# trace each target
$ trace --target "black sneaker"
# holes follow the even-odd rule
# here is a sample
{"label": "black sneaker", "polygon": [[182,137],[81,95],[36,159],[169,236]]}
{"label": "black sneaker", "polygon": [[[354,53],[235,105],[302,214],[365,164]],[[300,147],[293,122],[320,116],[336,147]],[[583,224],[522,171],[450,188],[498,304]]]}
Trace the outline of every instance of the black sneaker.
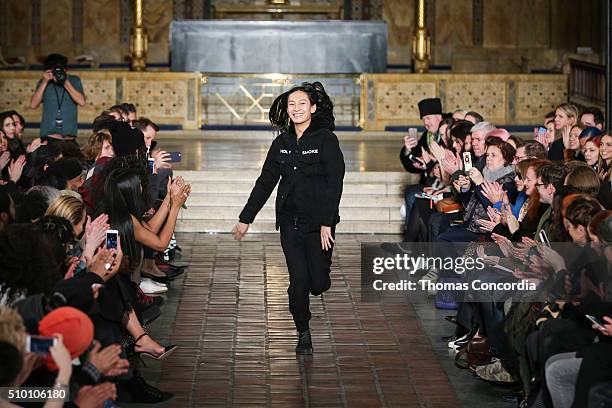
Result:
{"label": "black sneaker", "polygon": [[117,382],[117,403],[124,403],[156,404],[168,401],[175,396],[171,393],[162,391],[157,388],[147,384],[145,380],[141,375],[138,370],[134,370],[133,377],[127,380],[121,380]]}
{"label": "black sneaker", "polygon": [[295,349],[296,354],[305,355],[312,355],[313,353],[312,342],[311,337],[310,330],[298,333],[298,343]]}

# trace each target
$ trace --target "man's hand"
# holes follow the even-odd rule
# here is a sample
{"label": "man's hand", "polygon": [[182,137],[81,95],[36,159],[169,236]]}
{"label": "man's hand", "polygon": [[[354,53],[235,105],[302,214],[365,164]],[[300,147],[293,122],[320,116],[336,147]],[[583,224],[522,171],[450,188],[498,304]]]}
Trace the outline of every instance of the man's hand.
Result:
{"label": "man's hand", "polygon": [[232,230],[231,232],[232,232],[234,239],[240,241],[246,234],[249,228],[249,224],[238,222]]}
{"label": "man's hand", "polygon": [[47,70],[43,72],[42,78],[43,82],[47,83],[50,81],[54,80],[53,71],[51,70]]}
{"label": "man's hand", "polygon": [[325,251],[332,249],[334,242],[335,242],[332,235],[331,228],[332,227],[325,226],[321,226],[320,231],[321,240],[322,248]]}
{"label": "man's hand", "polygon": [[405,136],[404,141],[405,147],[407,152],[410,152],[413,148],[417,146],[418,142],[419,141],[415,138],[410,136]]}

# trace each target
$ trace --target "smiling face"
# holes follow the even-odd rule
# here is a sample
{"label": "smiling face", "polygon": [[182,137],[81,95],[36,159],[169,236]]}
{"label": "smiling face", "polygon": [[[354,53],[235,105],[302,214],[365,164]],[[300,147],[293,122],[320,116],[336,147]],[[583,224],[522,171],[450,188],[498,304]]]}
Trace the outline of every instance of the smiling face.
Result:
{"label": "smiling face", "polygon": [[439,125],[442,120],[442,115],[438,114],[433,114],[429,115],[426,115],[422,118],[424,125],[428,132],[432,133],[436,133],[439,129]]}
{"label": "smiling face", "polygon": [[601,140],[600,150],[600,154],[603,160],[607,162],[609,162],[612,158],[612,136],[610,135],[604,135]]}
{"label": "smiling face", "polygon": [[537,175],[533,167],[529,167],[526,173],[524,180],[523,179],[524,191],[527,196],[531,196],[535,190],[535,188],[537,180]]}
{"label": "smiling face", "polygon": [[292,122],[296,125],[305,124],[309,124],[313,114],[316,110],[316,105],[311,104],[308,94],[302,91],[295,91],[288,96],[287,105],[287,112]]}
{"label": "smiling face", "polygon": [[105,157],[113,158],[115,156],[114,154],[114,150],[112,145],[109,141],[105,140],[103,140],[100,154],[98,158]]}
{"label": "smiling face", "polygon": [[591,141],[588,141],[585,146],[584,151],[585,162],[591,166],[593,166],[598,163],[599,155],[599,148],[596,144]]}
{"label": "smiling face", "polygon": [[573,127],[570,132],[569,143],[569,148],[574,150],[578,150],[580,148],[579,137],[581,130],[579,127]]}

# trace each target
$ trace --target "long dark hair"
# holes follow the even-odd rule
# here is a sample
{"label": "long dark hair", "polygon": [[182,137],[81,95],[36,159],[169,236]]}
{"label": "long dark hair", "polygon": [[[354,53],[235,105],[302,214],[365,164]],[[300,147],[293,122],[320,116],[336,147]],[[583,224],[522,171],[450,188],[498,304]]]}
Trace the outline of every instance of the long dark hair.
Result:
{"label": "long dark hair", "polygon": [[335,119],[333,113],[333,104],[321,83],[317,82],[312,83],[304,82],[300,86],[296,86],[285,92],[276,98],[270,107],[269,116],[270,122],[274,128],[282,132],[292,129],[293,125],[287,112],[288,102],[289,95],[297,91],[305,92],[308,96],[311,104],[316,105],[316,110],[312,117],[315,118],[324,118],[331,122],[332,126]]}
{"label": "long dark hair", "polygon": [[127,168],[117,168],[108,174],[104,184],[104,194],[102,204],[99,208],[99,213],[106,213],[109,218],[109,223],[113,229],[118,230],[121,238],[121,246],[124,254],[128,255],[130,268],[136,267],[140,261],[141,257],[141,246],[135,239],[133,222],[131,215],[141,221],[144,210],[144,205],[141,187],[141,181],[139,175],[135,170]]}

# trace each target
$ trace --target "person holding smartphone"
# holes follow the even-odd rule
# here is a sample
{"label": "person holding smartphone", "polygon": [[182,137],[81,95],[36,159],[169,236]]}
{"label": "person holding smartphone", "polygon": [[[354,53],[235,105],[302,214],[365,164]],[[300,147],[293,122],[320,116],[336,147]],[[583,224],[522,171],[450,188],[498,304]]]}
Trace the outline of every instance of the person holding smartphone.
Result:
{"label": "person holding smartphone", "polygon": [[312,344],[309,326],[311,315],[309,307],[309,293],[318,296],[331,287],[330,272],[332,252],[335,241],[335,226],[340,221],[339,208],[345,170],[344,158],[337,138],[333,132],[335,128],[332,102],[320,82],[314,82],[295,87],[276,98],[271,107],[269,116],[271,124],[281,132],[271,145],[259,177],[232,233],[235,239],[240,240],[244,237],[257,214],[265,204],[280,179],[276,201],[276,227],[280,229],[281,243],[289,272],[290,282],[288,290],[289,306],[298,334],[298,343],[295,349],[297,354],[312,354]]}

